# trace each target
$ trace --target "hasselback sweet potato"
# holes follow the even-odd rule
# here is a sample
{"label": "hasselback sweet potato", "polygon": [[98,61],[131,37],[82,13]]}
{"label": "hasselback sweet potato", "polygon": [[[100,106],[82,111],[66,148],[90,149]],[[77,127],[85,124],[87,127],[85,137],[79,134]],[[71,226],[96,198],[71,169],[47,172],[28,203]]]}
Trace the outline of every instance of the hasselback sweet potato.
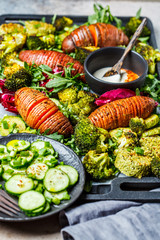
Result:
{"label": "hasselback sweet potato", "polygon": [[107,130],[114,129],[120,127],[127,127],[129,124],[129,120],[132,118],[137,116],[145,119],[146,118],[151,114],[155,107],[155,102],[152,98],[141,96],[134,96],[129,98],[117,100],[106,104],[100,107],[90,114],[89,118],[93,124],[97,127],[103,128]]}
{"label": "hasselback sweet potato", "polygon": [[60,69],[58,70],[63,70],[65,66],[66,68],[68,64],[69,63],[73,63],[73,68],[75,69],[71,72],[72,76],[74,76],[78,73],[84,75],[79,76],[79,79],[85,82],[84,69],[83,65],[78,61],[74,59],[66,54],[61,52],[46,50],[24,50],[20,52],[19,56],[20,60],[21,60],[28,63],[30,65],[32,65],[34,63],[38,66],[42,64],[48,65],[49,67],[53,69],[57,66]]}
{"label": "hasselback sweet potato", "polygon": [[127,45],[129,41],[128,37],[127,37],[123,31],[114,26],[110,24],[100,23],[95,23],[97,24],[92,24],[88,26],[81,26],[73,31],[63,40],[62,45],[62,50],[69,53],[74,51],[77,45],[79,47],[93,46],[100,47],[104,47],[122,45]]}
{"label": "hasselback sweet potato", "polygon": [[63,116],[65,115],[59,111],[59,109],[54,102],[42,93],[37,90],[29,88],[30,87],[26,87],[19,89],[15,94],[15,105],[19,113],[25,122],[31,127],[35,129],[40,129],[40,133],[44,133],[47,129],[49,134],[56,132],[57,132],[64,135],[65,136],[69,136],[72,132],[73,134],[73,128],[67,117]]}

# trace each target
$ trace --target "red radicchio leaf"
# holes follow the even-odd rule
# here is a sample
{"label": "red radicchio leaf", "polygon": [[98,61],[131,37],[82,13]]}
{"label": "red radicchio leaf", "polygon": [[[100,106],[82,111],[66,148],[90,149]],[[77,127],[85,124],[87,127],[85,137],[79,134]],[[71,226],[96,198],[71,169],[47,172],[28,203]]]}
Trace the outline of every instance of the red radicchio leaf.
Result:
{"label": "red radicchio leaf", "polygon": [[4,87],[5,79],[1,79],[3,80],[0,80],[0,88],[2,92],[1,94],[0,92],[0,102],[4,108],[8,111],[15,113],[19,113],[18,112],[15,106],[14,100],[15,100],[14,96],[14,92],[9,91],[9,90]]}
{"label": "red radicchio leaf", "polygon": [[103,94],[98,98],[95,100],[95,104],[98,106],[101,106],[105,104],[119,99],[128,98],[136,95],[135,92],[129,89],[124,89],[118,88],[120,89],[116,89],[114,90],[108,91]]}

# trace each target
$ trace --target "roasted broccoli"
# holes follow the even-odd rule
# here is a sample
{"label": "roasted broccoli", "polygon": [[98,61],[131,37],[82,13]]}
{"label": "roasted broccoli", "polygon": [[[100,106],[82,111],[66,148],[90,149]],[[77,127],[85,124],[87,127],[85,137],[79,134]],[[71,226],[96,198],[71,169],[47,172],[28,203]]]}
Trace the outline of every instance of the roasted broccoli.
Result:
{"label": "roasted broccoli", "polygon": [[4,55],[1,61],[1,66],[3,67],[12,66],[10,65],[16,64],[22,67],[24,66],[24,62],[20,61],[19,57],[18,59],[18,54],[15,52],[10,52],[12,53],[8,53]]}
{"label": "roasted broccoli", "polygon": [[88,150],[95,149],[96,145],[96,143],[99,137],[98,130],[90,121],[88,118],[83,118],[76,124],[74,134],[75,138],[75,142],[78,148],[84,152],[85,153],[89,152],[88,151]]}
{"label": "roasted broccoli", "polygon": [[76,124],[74,134],[76,146],[84,153],[86,153],[90,150],[96,150],[97,153],[106,152],[108,149],[108,138],[109,136],[108,131],[107,131],[104,129],[98,128],[94,126],[88,118],[83,118]]}
{"label": "roasted broccoli", "polygon": [[94,46],[84,47],[77,47],[77,45],[75,50],[73,54],[72,52],[70,55],[77,60],[83,64],[87,56],[92,52],[98,49],[98,48]]}
{"label": "roasted broccoli", "polygon": [[69,113],[69,117],[72,123],[73,124],[75,125],[79,119],[85,116],[88,116],[94,109],[95,111],[96,105],[94,104],[95,98],[98,96],[95,94],[93,94],[89,92],[82,90],[78,92],[76,88],[72,87],[71,87],[69,88],[68,88],[59,92],[58,93],[59,100],[67,107]]}
{"label": "roasted broccoli", "polygon": [[132,149],[129,149],[125,147],[118,151],[115,162],[115,167],[119,169],[121,173],[126,174],[124,175],[140,178],[144,176],[148,176],[151,172],[151,165],[152,157],[148,155],[144,154],[143,149],[139,148],[141,147],[136,147]]}
{"label": "roasted broccoli", "polygon": [[144,131],[145,127],[145,123],[144,119],[137,117],[133,118],[131,118],[129,122],[129,126],[133,132],[137,133],[139,137],[141,134],[142,136],[142,134]]}
{"label": "roasted broccoli", "polygon": [[148,72],[151,74],[155,74],[156,68],[156,62],[159,61],[160,61],[160,51],[157,49],[155,49],[151,46],[146,43],[140,42],[138,43],[137,43],[135,47],[135,51],[142,55],[144,57],[148,64]]}
{"label": "roasted broccoli", "polygon": [[32,79],[32,75],[29,71],[24,68],[20,68],[18,71],[13,68],[14,65],[10,67],[14,69],[11,70],[13,70],[12,74],[8,75],[10,76],[6,78],[4,86],[6,86],[4,87],[10,90],[13,91],[19,90],[18,89],[23,87],[30,86]]}
{"label": "roasted broccoli", "polygon": [[0,57],[2,58],[4,54],[11,52],[13,52],[21,49],[24,45],[26,41],[26,35],[21,33],[11,33],[13,34],[9,34],[1,35],[0,38],[0,53],[1,51]]}
{"label": "roasted broccoli", "polygon": [[0,27],[0,35],[8,34],[19,33],[25,34],[25,29],[21,24],[13,23],[4,23],[6,24],[2,24]]}
{"label": "roasted broccoli", "polygon": [[[138,17],[131,17],[129,21],[125,26],[125,32],[128,37],[131,37],[135,32],[138,27],[141,23],[143,21]],[[147,26],[145,26],[140,36],[142,36],[140,37],[150,36],[151,33]]]}
{"label": "roasted broccoli", "polygon": [[77,102],[77,96],[78,92],[76,88],[72,87],[68,88],[67,88],[63,90],[58,92],[58,96],[60,101],[63,103],[69,105],[67,104],[72,104]]}
{"label": "roasted broccoli", "polygon": [[55,27],[51,24],[40,21],[37,21],[33,20],[31,21],[25,21],[25,26],[27,35],[30,36],[44,36],[50,34],[54,34],[55,30]]}
{"label": "roasted broccoli", "polygon": [[140,136],[144,134],[142,133],[147,129],[149,129],[153,127],[159,123],[159,116],[156,114],[152,114],[151,116],[146,119],[143,119],[138,117],[132,118],[130,119],[129,126],[133,132],[137,133],[139,137]]}
{"label": "roasted broccoli", "polygon": [[53,34],[49,34],[44,36],[39,37],[41,41],[45,44],[45,48],[48,49],[52,48],[53,46],[54,48],[55,42],[55,36]]}
{"label": "roasted broccoli", "polygon": [[116,128],[118,129],[114,129],[109,132],[110,136],[112,141],[116,143],[116,147],[114,151],[114,155],[117,155],[118,151],[124,147],[128,148],[128,149],[133,147],[136,146],[136,145],[138,141],[137,134],[133,132],[130,128]]}
{"label": "roasted broccoli", "polygon": [[34,50],[32,49],[38,50],[46,48],[45,47],[45,45],[43,41],[41,41],[39,37],[35,36],[29,36],[28,38],[27,36],[26,45],[29,50]]}
{"label": "roasted broccoli", "polygon": [[143,137],[140,139],[140,143],[141,147],[144,151],[145,155],[150,156],[152,157],[151,166],[151,170],[152,172],[155,176],[160,177],[160,136],[151,136],[149,137]]}
{"label": "roasted broccoli", "polygon": [[54,25],[56,29],[56,31],[61,31],[66,27],[72,26],[73,22],[73,20],[64,16],[60,18],[58,18],[56,19]]}
{"label": "roasted broccoli", "polygon": [[92,179],[98,179],[96,180],[102,179],[106,179],[110,178],[110,177],[115,175],[116,172],[114,167],[111,163],[110,159],[107,152],[103,153],[98,153],[94,150],[90,150],[85,156],[83,159],[83,164],[86,171],[89,174],[94,178]]}

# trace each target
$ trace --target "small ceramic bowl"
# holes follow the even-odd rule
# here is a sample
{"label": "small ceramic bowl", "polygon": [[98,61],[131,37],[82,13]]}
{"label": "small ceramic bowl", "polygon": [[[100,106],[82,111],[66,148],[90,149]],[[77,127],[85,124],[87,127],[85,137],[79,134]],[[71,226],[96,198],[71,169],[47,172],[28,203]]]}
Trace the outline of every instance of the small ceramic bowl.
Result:
{"label": "small ceramic bowl", "polygon": [[133,81],[129,82],[121,82],[123,83],[118,82],[118,83],[106,81],[101,80],[92,75],[97,70],[106,67],[111,67],[118,62],[118,61],[121,57],[125,49],[121,47],[106,47],[97,50],[88,55],[84,63],[85,78],[92,91],[100,95],[107,91],[118,88],[123,88],[130,89],[134,90],[143,86],[148,70],[148,65],[146,61],[141,55],[134,51],[130,51],[124,61],[122,68],[131,70],[135,73],[139,75],[139,76],[140,77]]}

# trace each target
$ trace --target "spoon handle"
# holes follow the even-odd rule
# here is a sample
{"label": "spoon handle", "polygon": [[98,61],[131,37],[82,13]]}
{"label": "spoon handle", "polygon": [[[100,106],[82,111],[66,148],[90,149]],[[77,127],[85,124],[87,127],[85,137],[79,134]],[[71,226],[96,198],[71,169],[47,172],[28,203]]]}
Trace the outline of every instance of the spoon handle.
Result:
{"label": "spoon handle", "polygon": [[135,43],[137,39],[140,35],[146,23],[146,19],[145,17],[135,32],[130,41],[123,54],[119,61],[112,67],[112,70],[115,71],[119,73],[122,66],[124,60],[130,50],[131,50]]}

